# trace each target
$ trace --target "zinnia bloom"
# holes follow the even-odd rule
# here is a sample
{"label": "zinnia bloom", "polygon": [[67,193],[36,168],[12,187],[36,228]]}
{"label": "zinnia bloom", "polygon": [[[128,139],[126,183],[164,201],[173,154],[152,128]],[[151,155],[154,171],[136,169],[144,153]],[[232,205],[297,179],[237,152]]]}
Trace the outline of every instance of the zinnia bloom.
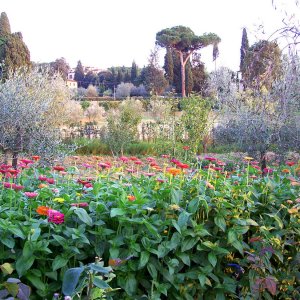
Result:
{"label": "zinnia bloom", "polygon": [[66,200],[63,198],[54,198],[53,201],[55,202],[62,203]]}
{"label": "zinnia bloom", "polygon": [[32,156],[32,158],[35,162],[36,161],[40,160],[40,156],[36,155]]}
{"label": "zinnia bloom", "polygon": [[183,146],[183,150],[187,151],[188,150],[191,148],[188,146]]}
{"label": "zinnia bloom", "polygon": [[66,169],[62,166],[55,166],[54,165],[53,170],[59,171],[57,172],[63,171]]}
{"label": "zinnia bloom", "polygon": [[174,176],[175,176],[181,173],[181,170],[176,168],[168,168],[166,171],[170,174]]}
{"label": "zinnia bloom", "polygon": [[129,201],[134,201],[136,199],[135,196],[131,195],[128,195],[127,197]]}
{"label": "zinnia bloom", "polygon": [[87,207],[89,204],[86,202],[82,202],[80,203],[72,203],[71,206],[80,207]]}
{"label": "zinnia bloom", "polygon": [[29,198],[34,198],[38,196],[38,193],[34,192],[24,192],[25,195]]}
{"label": "zinnia bloom", "polygon": [[52,208],[45,206],[38,206],[38,209],[37,207],[36,211],[39,215],[43,215],[47,216],[48,215],[48,211]]}
{"label": "zinnia bloom", "polygon": [[59,211],[54,210],[50,209],[48,211],[48,222],[51,222],[56,224],[60,224],[64,222],[64,214],[59,212]]}

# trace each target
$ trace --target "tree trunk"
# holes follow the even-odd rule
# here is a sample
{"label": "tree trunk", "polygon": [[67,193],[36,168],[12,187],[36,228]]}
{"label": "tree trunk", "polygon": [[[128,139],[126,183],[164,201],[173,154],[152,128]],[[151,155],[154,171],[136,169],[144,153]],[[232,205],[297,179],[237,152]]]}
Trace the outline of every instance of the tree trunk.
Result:
{"label": "tree trunk", "polygon": [[267,152],[263,151],[260,153],[261,157],[261,169],[263,173],[262,173],[264,176],[265,172],[264,174],[264,170],[267,166],[266,157],[266,153]]}
{"label": "tree trunk", "polygon": [[183,53],[181,52],[179,52],[180,57],[181,69],[181,79],[182,83],[181,81],[182,91],[182,96],[183,98],[186,97],[185,86],[185,64],[183,58]]}
{"label": "tree trunk", "polygon": [[18,152],[13,151],[15,152],[13,152],[12,161],[12,167],[15,169],[17,169],[18,157]]}

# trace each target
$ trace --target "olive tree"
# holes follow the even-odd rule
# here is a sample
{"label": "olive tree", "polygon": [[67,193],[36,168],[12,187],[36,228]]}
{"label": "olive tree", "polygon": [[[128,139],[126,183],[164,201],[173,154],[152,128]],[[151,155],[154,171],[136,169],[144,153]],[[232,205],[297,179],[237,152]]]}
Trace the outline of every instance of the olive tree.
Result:
{"label": "olive tree", "polygon": [[36,70],[25,72],[21,68],[0,85],[0,149],[6,156],[11,152],[13,167],[17,166],[18,155],[22,153],[40,155],[48,159],[56,155],[62,154],[62,144],[59,127],[65,122],[67,122],[66,102],[70,98],[69,90],[62,78],[58,75],[52,76],[45,72],[39,72]]}
{"label": "olive tree", "polygon": [[262,170],[266,167],[266,151],[274,150],[279,153],[283,153],[291,149],[297,149],[300,145],[299,110],[300,76],[300,64],[299,57],[294,56],[283,59],[281,76],[274,81],[269,89],[264,88],[239,92],[233,93],[228,93],[226,98],[224,95],[228,90],[221,89],[217,77],[211,77],[211,84],[215,89],[216,100],[220,115],[218,125],[215,129],[216,135],[216,142],[223,143],[234,143],[242,150],[246,151],[250,154],[258,154],[260,157]]}

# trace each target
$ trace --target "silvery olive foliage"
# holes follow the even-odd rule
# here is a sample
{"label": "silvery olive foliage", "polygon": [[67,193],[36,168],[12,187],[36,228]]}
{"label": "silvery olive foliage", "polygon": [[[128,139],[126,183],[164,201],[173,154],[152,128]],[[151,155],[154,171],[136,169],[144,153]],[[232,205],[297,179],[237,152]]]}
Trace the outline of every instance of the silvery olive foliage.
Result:
{"label": "silvery olive foliage", "polygon": [[7,155],[10,153],[13,157],[13,162],[16,166],[18,154],[22,153],[38,155],[41,155],[43,159],[48,160],[59,157],[62,157],[66,150],[63,146],[59,129],[61,125],[68,122],[67,104],[65,105],[70,98],[69,90],[62,78],[58,75],[52,76],[47,72],[40,72],[36,70],[25,72],[21,69],[11,75],[8,79],[0,84],[0,149]]}
{"label": "silvery olive foliage", "polygon": [[[231,143],[236,145],[242,150],[246,151],[252,155],[259,154],[262,162],[262,166],[265,166],[265,155],[267,151],[272,150],[282,153],[288,150],[293,150],[299,147],[300,140],[299,115],[300,75],[300,61],[298,56],[285,56],[283,60],[281,76],[276,79],[268,90],[263,86],[257,90],[251,90],[231,92],[229,73],[227,75],[227,82],[223,77],[211,76],[210,88],[214,91],[216,105],[219,114],[218,123],[214,130],[216,143]],[[228,89],[223,89],[225,81]]]}

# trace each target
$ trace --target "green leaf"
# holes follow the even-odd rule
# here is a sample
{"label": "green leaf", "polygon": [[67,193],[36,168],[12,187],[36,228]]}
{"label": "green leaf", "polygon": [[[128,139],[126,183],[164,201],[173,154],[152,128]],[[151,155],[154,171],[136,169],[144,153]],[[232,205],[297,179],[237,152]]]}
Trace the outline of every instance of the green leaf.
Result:
{"label": "green leaf", "polygon": [[270,293],[271,295],[275,296],[276,294],[276,290],[277,290],[276,286],[276,282],[275,281],[272,277],[269,277],[265,278],[265,283],[266,287]]}
{"label": "green leaf", "polygon": [[98,272],[102,273],[103,274],[107,274],[111,272],[112,270],[112,268],[110,267],[104,267],[98,264],[94,263],[92,263],[91,265],[90,263],[90,268],[95,271]]}
{"label": "green leaf", "polygon": [[63,278],[62,291],[65,296],[73,296],[73,294],[74,294],[81,274],[84,270],[84,268],[83,267],[80,267],[76,268],[68,269],[65,273]]}
{"label": "green leaf", "polygon": [[174,219],[173,218],[172,223],[173,225],[177,231],[181,234],[181,228],[180,227]]}
{"label": "green leaf", "polygon": [[190,213],[185,212],[187,211],[182,211],[179,216],[178,218],[178,222],[177,222],[179,227],[182,229],[182,228],[186,228],[187,224],[190,214]]}
{"label": "green leaf", "polygon": [[157,228],[156,228],[150,223],[146,220],[144,218],[143,222],[147,228],[150,232],[152,234],[157,238],[160,238],[160,236],[157,231]]}
{"label": "green leaf", "polygon": [[235,249],[237,249],[243,256],[243,245],[237,240],[233,242],[232,245]]}
{"label": "green leaf", "polygon": [[171,203],[173,204],[177,204],[178,206],[181,201],[183,197],[183,191],[179,190],[171,189]]}
{"label": "green leaf", "polygon": [[139,269],[141,269],[148,263],[150,255],[150,253],[146,251],[142,251],[140,256],[139,265]]}
{"label": "green leaf", "polygon": [[101,289],[106,289],[111,287],[106,283],[106,282],[102,280],[97,277],[95,277],[93,281],[93,284],[97,287]]}
{"label": "green leaf", "polygon": [[223,292],[218,292],[216,295],[216,300],[226,300],[225,296]]}
{"label": "green leaf", "polygon": [[69,259],[66,258],[60,255],[58,256],[56,256],[52,263],[52,270],[55,271],[58,269],[62,268],[63,267],[68,263]]}
{"label": "green leaf", "polygon": [[207,278],[204,274],[200,274],[199,276],[198,274],[198,279],[199,281],[201,286],[204,287],[204,286],[206,282]]}
{"label": "green leaf", "polygon": [[233,230],[235,229],[230,229],[228,232],[228,243],[230,244],[237,240],[237,235],[235,231]]}
{"label": "green leaf", "polygon": [[157,272],[156,268],[152,263],[148,263],[147,265],[147,269],[150,274],[152,278],[152,279],[156,279],[157,277]]}
{"label": "green leaf", "polygon": [[182,260],[183,263],[189,266],[190,266],[190,258],[188,254],[179,252],[180,253],[175,254]]}
{"label": "green leaf", "polygon": [[191,213],[193,213],[193,214],[197,212],[199,205],[199,198],[197,198],[193,199],[193,200],[189,202],[187,210]]}
{"label": "green leaf", "polygon": [[26,237],[22,230],[16,227],[18,226],[15,225],[13,225],[9,227],[9,231],[13,233],[15,235],[21,238],[22,239],[26,239]]}
{"label": "green leaf", "polygon": [[11,249],[14,248],[15,244],[15,240],[9,237],[5,237],[7,238],[2,238],[1,241],[4,245]]}
{"label": "green leaf", "polygon": [[184,252],[191,249],[192,248],[197,244],[198,240],[198,238],[192,237],[191,238],[187,238],[182,242],[181,251]]}
{"label": "green leaf", "polygon": [[74,211],[77,216],[78,216],[81,221],[90,226],[94,225],[93,224],[91,217],[88,215],[87,211],[82,208],[76,208]]}
{"label": "green leaf", "polygon": [[224,217],[220,215],[217,215],[214,219],[215,224],[223,231],[225,232],[226,228],[226,223]]}
{"label": "green leaf", "polygon": [[52,236],[59,244],[65,248],[68,244],[66,239],[61,236],[57,235],[53,234],[55,235],[52,235]]}
{"label": "green leaf", "polygon": [[7,263],[3,263],[5,264],[0,265],[1,270],[4,275],[6,275],[11,274],[14,270],[11,264]]}
{"label": "green leaf", "polygon": [[46,285],[42,282],[40,278],[32,274],[28,274],[27,276],[26,274],[26,278],[39,290],[45,291],[46,289]]}
{"label": "green leaf", "polygon": [[41,233],[41,229],[39,228],[35,228],[33,229],[34,231],[30,238],[30,241],[37,241]]}
{"label": "green leaf", "polygon": [[125,215],[126,213],[126,211],[121,208],[112,208],[110,214],[111,217],[120,216]]}
{"label": "green leaf", "polygon": [[136,293],[137,285],[137,281],[134,274],[130,273],[130,275],[129,273],[126,279],[125,286],[124,288],[127,294],[131,296],[132,296]]}
{"label": "green leaf", "polygon": [[57,281],[57,271],[53,271],[51,272],[45,272],[45,275],[50,278],[56,281]]}
{"label": "green leaf", "polygon": [[29,257],[25,257],[23,256],[19,257],[19,258],[16,263],[16,269],[18,273],[19,277],[20,277],[25,274],[26,271],[30,269],[33,264],[35,260],[35,258],[33,255]]}
{"label": "green leaf", "polygon": [[217,263],[217,259],[216,255],[212,252],[211,251],[208,255],[208,261],[213,265],[211,266],[215,267]]}

